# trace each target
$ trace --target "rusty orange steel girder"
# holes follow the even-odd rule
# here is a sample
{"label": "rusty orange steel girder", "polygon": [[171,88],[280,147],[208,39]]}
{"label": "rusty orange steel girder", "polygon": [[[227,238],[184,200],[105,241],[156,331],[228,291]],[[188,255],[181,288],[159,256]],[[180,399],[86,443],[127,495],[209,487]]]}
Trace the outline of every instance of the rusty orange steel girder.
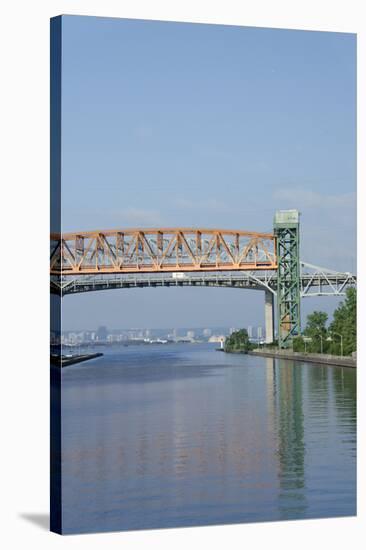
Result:
{"label": "rusty orange steel girder", "polygon": [[171,228],[160,228],[158,229],[135,229],[96,231],[73,233],[51,234],[51,275],[65,275],[127,273],[171,272],[182,271],[273,270],[277,268],[275,238],[273,234],[242,231],[213,229]]}

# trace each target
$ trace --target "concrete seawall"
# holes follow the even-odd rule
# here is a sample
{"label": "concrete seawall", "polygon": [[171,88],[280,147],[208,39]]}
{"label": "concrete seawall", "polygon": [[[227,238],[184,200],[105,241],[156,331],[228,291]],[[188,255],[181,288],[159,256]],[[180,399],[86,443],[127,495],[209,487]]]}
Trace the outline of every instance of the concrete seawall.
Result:
{"label": "concrete seawall", "polygon": [[266,357],[271,357],[291,360],[308,362],[328,365],[331,366],[341,366],[353,368],[356,368],[356,359],[349,357],[336,356],[332,355],[297,352],[293,352],[288,350],[255,350],[247,352],[248,354]]}

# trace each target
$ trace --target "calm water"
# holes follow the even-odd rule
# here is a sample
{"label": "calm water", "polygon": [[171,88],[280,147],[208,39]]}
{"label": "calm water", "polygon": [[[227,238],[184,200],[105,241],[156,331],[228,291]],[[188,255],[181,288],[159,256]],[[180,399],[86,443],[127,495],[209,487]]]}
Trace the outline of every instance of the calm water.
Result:
{"label": "calm water", "polygon": [[356,374],[354,369],[316,366],[309,364],[216,352],[212,345],[182,345],[123,346],[114,350],[105,349],[105,355],[99,359],[66,368],[62,370],[63,396],[63,528],[68,533],[183,526],[354,515],[356,511]]}

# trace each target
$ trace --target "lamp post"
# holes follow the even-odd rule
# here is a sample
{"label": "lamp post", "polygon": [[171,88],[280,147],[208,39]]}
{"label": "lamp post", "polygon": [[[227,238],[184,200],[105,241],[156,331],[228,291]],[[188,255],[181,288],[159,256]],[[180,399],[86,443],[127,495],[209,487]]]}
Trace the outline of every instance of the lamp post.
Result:
{"label": "lamp post", "polygon": [[311,337],[303,336],[304,346],[304,352],[307,353],[307,349],[306,346],[307,342],[311,342],[312,340],[312,338]]}
{"label": "lamp post", "polygon": [[320,333],[319,335],[321,344],[320,349],[320,353],[323,354],[323,337]]}
{"label": "lamp post", "polygon": [[331,333],[333,334],[340,337],[341,352],[341,356],[343,356],[343,337],[340,333],[334,332]]}

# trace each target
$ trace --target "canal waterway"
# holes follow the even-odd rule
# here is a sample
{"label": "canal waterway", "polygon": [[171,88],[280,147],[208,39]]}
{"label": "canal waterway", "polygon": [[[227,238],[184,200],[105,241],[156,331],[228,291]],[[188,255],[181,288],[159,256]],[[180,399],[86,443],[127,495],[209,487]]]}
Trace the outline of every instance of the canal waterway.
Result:
{"label": "canal waterway", "polygon": [[356,514],[356,370],[343,367],[332,367],[261,357],[220,353],[210,344],[169,344],[103,348],[104,357],[62,369],[62,464],[63,532],[68,533],[104,531],[347,516]]}

